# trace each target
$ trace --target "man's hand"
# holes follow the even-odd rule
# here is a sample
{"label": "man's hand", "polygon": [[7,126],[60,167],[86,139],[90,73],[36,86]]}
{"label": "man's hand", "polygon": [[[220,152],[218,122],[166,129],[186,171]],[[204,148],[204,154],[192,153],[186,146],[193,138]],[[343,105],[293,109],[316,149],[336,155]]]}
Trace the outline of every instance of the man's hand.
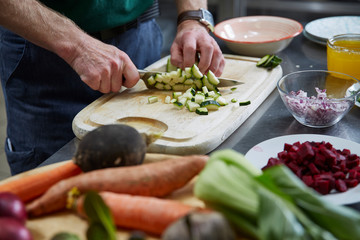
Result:
{"label": "man's hand", "polygon": [[116,92],[120,90],[122,86],[129,88],[133,87],[139,81],[139,74],[136,67],[130,59],[127,54],[121,51],[117,48],[111,45],[105,44],[95,39],[88,37],[72,57],[67,61],[79,75],[82,81],[95,90],[97,90],[103,93]]}
{"label": "man's hand", "polygon": [[225,64],[225,60],[222,53],[220,48],[215,40],[209,34],[207,30],[203,25],[196,21],[190,20],[186,20],[178,26],[177,34],[173,43],[171,47],[171,61],[173,65],[183,68],[192,66],[195,62],[197,53],[201,54],[200,55],[200,61],[198,65],[199,68],[202,73],[206,73],[209,69],[210,70],[215,73],[216,76],[220,76],[224,68]]}

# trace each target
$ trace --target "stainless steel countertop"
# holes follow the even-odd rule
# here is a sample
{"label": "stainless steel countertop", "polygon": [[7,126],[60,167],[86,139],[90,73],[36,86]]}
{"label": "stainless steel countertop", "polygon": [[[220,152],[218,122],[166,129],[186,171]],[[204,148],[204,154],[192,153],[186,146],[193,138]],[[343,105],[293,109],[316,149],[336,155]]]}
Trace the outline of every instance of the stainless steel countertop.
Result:
{"label": "stainless steel countertop", "polygon": [[[312,128],[304,126],[297,122],[287,110],[280,97],[276,89],[274,90],[257,110],[228,138],[219,146],[215,150],[230,148],[245,154],[249,150],[255,145],[268,139],[284,135],[295,134],[320,134],[329,135],[351,140],[360,143],[360,108],[355,106],[350,111],[341,121],[332,127],[324,128]],[[283,60],[281,65],[284,75],[291,72],[303,70],[326,69],[326,47],[312,42],[307,39],[302,35],[298,35],[285,50],[278,54]],[[75,152],[78,139],[74,138],[57,152],[40,165],[42,166],[57,162],[71,159]],[[221,46],[224,53],[231,53],[224,44],[223,42],[219,41],[219,45]]]}

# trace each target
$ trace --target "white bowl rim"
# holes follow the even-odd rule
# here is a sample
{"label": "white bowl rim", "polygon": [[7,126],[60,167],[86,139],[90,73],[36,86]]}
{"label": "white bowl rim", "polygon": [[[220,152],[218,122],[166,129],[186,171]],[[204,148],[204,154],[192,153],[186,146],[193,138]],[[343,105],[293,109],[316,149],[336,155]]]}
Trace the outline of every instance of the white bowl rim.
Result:
{"label": "white bowl rim", "polygon": [[[275,16],[265,15],[258,15],[254,16],[248,16],[233,18],[225,20],[215,25],[214,35],[219,38],[225,41],[235,43],[254,44],[269,43],[281,41],[287,39],[292,38],[298,35],[303,31],[303,27],[302,24],[295,20],[288,18]],[[252,18],[256,18],[260,19],[265,18],[279,19],[294,23],[300,28],[295,32],[287,36],[280,38],[271,40],[261,41],[245,41],[233,40],[221,37],[220,35],[216,33],[216,31],[217,27],[226,23],[227,22],[239,19],[249,19]]]}
{"label": "white bowl rim", "polygon": [[[319,73],[323,72],[324,73],[329,73],[343,75],[355,80],[359,85],[360,83],[360,82],[358,79],[347,74],[342,73],[333,71],[323,70],[301,70],[303,71],[298,71],[289,73],[283,76],[278,80],[276,85],[278,90],[279,91],[284,94],[288,96],[289,94],[289,93],[283,90],[279,85],[280,81],[286,77],[291,75],[305,73],[317,72]],[[338,101],[350,100],[355,97],[358,93],[355,93],[353,94],[343,98],[329,99],[327,100],[329,101],[339,102]],[[292,98],[299,99],[304,99],[301,97],[295,96],[291,96]],[[311,100],[310,98],[309,100]]]}

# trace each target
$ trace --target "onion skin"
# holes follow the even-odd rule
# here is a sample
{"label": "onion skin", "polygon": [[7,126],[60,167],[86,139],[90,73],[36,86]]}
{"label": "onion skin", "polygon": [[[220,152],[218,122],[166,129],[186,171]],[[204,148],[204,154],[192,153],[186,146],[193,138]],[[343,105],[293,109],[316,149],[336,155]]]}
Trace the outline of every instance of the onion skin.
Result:
{"label": "onion skin", "polygon": [[0,218],[3,217],[15,218],[17,220],[21,223],[24,224],[27,218],[27,215],[25,207],[22,201],[15,194],[8,192],[0,192]]}
{"label": "onion skin", "polygon": [[29,230],[19,221],[17,219],[8,217],[0,217],[0,239],[3,240],[33,240]]}

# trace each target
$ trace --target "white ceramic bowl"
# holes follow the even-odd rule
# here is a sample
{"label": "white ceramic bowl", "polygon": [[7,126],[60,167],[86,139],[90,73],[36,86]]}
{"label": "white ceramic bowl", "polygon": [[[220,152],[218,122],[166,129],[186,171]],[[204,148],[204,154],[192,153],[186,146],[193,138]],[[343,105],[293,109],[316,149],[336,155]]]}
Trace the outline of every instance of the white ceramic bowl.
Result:
{"label": "white ceramic bowl", "polygon": [[225,41],[229,49],[234,52],[243,55],[261,57],[267,54],[274,54],[286,48],[293,38],[301,33],[304,27],[298,22],[294,20],[286,18],[273,16],[248,16],[246,17],[240,17],[227,20],[221,22],[215,26],[215,30],[214,32],[215,36]]}

